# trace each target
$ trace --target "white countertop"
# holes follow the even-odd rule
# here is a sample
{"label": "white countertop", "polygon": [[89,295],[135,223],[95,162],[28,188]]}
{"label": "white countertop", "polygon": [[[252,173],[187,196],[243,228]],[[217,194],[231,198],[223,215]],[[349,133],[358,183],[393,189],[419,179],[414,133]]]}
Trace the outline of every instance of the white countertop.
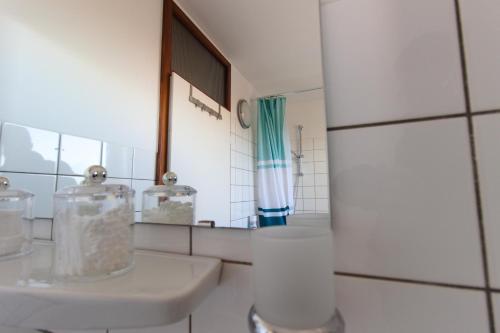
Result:
{"label": "white countertop", "polygon": [[34,254],[24,257],[0,262],[0,326],[4,326],[51,330],[66,329],[71,330],[137,328],[168,325],[187,317],[194,309],[218,284],[222,262],[218,259],[180,255],[149,251],[135,251],[135,267],[124,275],[95,282],[65,283],[53,281],[51,275],[53,243],[36,243]]}

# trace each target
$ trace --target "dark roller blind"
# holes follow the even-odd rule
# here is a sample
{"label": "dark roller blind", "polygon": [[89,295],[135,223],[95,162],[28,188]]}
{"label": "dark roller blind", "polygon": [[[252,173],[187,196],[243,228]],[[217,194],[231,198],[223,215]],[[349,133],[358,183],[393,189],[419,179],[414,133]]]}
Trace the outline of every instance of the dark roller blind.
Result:
{"label": "dark roller blind", "polygon": [[172,49],[172,70],[220,104],[225,105],[226,85],[226,67],[201,43],[195,37],[179,20],[174,17],[173,24]]}

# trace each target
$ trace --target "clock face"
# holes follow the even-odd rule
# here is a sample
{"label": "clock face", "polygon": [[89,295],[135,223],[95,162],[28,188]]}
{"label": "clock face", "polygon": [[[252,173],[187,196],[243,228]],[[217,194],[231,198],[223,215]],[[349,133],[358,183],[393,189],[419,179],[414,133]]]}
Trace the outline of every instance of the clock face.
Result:
{"label": "clock face", "polygon": [[238,117],[241,127],[246,129],[250,127],[251,123],[251,116],[250,107],[247,101],[243,99],[241,99],[238,103],[237,113],[238,111]]}

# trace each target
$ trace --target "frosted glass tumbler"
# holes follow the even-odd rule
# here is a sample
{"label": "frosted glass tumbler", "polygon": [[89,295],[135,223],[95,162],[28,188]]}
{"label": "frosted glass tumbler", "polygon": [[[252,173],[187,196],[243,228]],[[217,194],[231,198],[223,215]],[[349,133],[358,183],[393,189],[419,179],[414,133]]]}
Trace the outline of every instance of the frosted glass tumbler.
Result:
{"label": "frosted glass tumbler", "polygon": [[258,229],[252,233],[253,270],[255,293],[255,307],[259,316],[266,321],[278,326],[296,330],[317,328],[326,323],[333,315],[335,311],[333,263],[333,242],[331,229],[325,228],[280,226]]}

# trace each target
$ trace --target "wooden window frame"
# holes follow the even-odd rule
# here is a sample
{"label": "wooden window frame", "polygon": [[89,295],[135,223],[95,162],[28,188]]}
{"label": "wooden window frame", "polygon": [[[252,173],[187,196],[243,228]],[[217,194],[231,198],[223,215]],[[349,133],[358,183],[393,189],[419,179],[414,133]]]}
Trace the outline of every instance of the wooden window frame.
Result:
{"label": "wooden window frame", "polygon": [[160,83],[159,123],[158,148],[156,166],[156,183],[160,185],[163,174],[167,171],[168,165],[168,139],[169,117],[170,85],[170,80],[172,73],[172,27],[174,18],[180,21],[206,49],[226,67],[226,79],[225,102],[223,106],[231,112],[231,64],[222,54],[217,48],[182,10],[173,0],[163,0],[163,7],[162,47],[161,58]]}

